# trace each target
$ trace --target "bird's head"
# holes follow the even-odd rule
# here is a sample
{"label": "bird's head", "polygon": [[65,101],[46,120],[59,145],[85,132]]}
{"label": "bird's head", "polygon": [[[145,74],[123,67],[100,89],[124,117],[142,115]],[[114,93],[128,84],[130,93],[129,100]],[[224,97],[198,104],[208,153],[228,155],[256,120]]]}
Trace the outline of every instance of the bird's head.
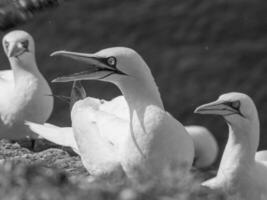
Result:
{"label": "bird's head", "polygon": [[133,50],[129,48],[121,47],[115,47],[111,48],[107,48],[93,54],[81,53],[66,51],[57,51],[51,54],[53,57],[58,55],[71,58],[83,62],[85,65],[85,70],[77,73],[61,77],[56,78],[53,82],[67,82],[77,80],[99,80],[116,83],[121,82],[126,79],[132,78],[138,81],[146,80],[147,78],[151,77],[150,73],[151,73],[145,62],[138,53]]}
{"label": "bird's head", "polygon": [[242,93],[232,92],[231,93],[227,93],[220,96],[216,101],[202,105],[195,109],[194,113],[205,114],[222,115],[229,123],[234,124],[238,123],[241,124],[241,123],[249,121],[249,122],[253,121],[258,118],[257,110],[255,105],[252,99],[247,95]]}
{"label": "bird's head", "polygon": [[25,60],[30,56],[34,55],[35,50],[34,47],[34,41],[31,35],[30,36],[27,32],[19,30],[14,31],[10,32],[4,36],[2,42],[4,50],[9,60],[12,59],[21,59],[19,60],[25,59]]}

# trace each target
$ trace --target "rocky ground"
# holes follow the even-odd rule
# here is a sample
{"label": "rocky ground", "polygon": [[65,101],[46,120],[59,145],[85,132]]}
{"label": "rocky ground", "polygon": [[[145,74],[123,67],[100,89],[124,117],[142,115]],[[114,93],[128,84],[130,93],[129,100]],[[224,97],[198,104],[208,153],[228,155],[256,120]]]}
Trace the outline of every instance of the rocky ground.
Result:
{"label": "rocky ground", "polygon": [[[155,199],[169,200],[173,199],[186,200],[184,199],[199,200],[206,199],[223,198],[222,195],[210,193],[204,190],[200,190],[199,185],[200,181],[207,177],[206,173],[198,171],[193,171],[187,181],[183,182],[179,181],[178,176],[178,172],[168,172],[164,178],[158,183],[148,180],[144,182],[132,181],[130,182],[126,180],[121,185],[108,184],[102,181],[92,182],[90,176],[82,165],[80,158],[72,152],[58,148],[50,148],[37,152],[31,151],[17,143],[12,143],[6,140],[0,140],[0,194],[1,200],[76,200],[97,199],[101,200],[112,199],[124,200]],[[214,176],[214,173],[207,176]]]}

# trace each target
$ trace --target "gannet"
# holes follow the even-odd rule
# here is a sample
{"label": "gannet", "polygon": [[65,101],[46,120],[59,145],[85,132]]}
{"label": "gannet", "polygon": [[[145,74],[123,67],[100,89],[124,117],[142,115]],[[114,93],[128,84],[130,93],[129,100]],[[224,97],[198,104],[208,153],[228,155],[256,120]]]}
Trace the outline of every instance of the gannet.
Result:
{"label": "gannet", "polygon": [[6,70],[0,71],[0,114],[1,118],[0,123],[0,138],[5,138],[14,140],[26,137],[33,137],[37,136],[24,125],[24,121],[27,120],[39,123],[43,123],[47,120],[51,113],[53,108],[53,98],[45,95],[51,94],[50,87],[38,69],[35,58],[35,51],[34,40],[29,34],[24,31],[20,31],[13,31],[4,36],[2,41],[4,50],[6,55],[7,56],[11,66],[11,70]]}
{"label": "gannet", "polygon": [[131,49],[123,47],[116,47],[102,50],[96,53],[92,54],[79,53],[66,51],[57,51],[51,55],[60,55],[78,60],[86,63],[86,70],[67,76],[56,78],[53,82],[65,82],[79,80],[87,80],[94,79],[113,83],[120,89],[128,104],[130,121],[118,117],[109,113],[101,111],[96,103],[87,98],[76,102],[73,107],[71,114],[72,126],[79,151],[84,165],[91,174],[102,175],[113,174],[114,171],[121,173],[123,171],[130,177],[136,176],[136,169],[143,171],[142,177],[149,176],[160,177],[165,167],[169,165],[174,165],[186,172],[191,168],[194,156],[194,146],[193,141],[181,123],[172,117],[169,113],[165,112],[158,89],[155,83],[152,75],[147,65],[138,53]]}
{"label": "gannet", "polygon": [[[189,126],[185,128],[186,130],[192,138],[195,146],[195,160],[194,165],[198,168],[210,166],[216,158],[218,150],[217,144],[214,138],[211,134],[206,128],[199,126]],[[114,125],[113,123],[109,123],[110,117],[108,116],[114,116],[120,119],[124,119],[128,124],[130,121],[130,114],[129,107],[124,97],[125,96],[119,96],[109,101],[102,100],[95,98],[91,97],[87,97],[87,101],[100,111],[107,114],[102,116],[107,121],[101,120],[108,124],[108,126],[104,125],[102,126],[108,128]],[[48,124],[38,124],[30,122],[27,122],[27,125],[36,133],[54,143],[65,146],[68,146],[74,149],[79,154],[77,146],[76,141],[68,141],[74,139],[74,137],[68,134],[73,134],[70,126],[65,134],[66,127],[63,128]],[[111,134],[109,130],[104,129],[103,132],[109,133],[101,136],[108,140],[114,145],[114,141],[118,140],[118,138],[123,138],[124,133],[120,136],[115,129],[114,134]],[[81,88],[75,88],[82,91],[75,91],[81,93],[85,93],[85,89]],[[124,131],[121,131],[126,133],[128,130]],[[71,90],[73,91],[75,87]],[[86,94],[83,95],[86,96]]]}
{"label": "gannet", "polygon": [[215,101],[198,107],[195,111],[196,113],[205,114],[211,114],[223,116],[229,127],[229,134],[228,139],[220,164],[218,172],[216,177],[204,182],[202,185],[214,190],[223,192],[229,196],[244,200],[267,200],[267,162],[255,159],[255,154],[258,147],[260,130],[259,121],[257,110],[255,105],[251,98],[245,94],[233,92],[222,95]]}
{"label": "gannet", "polygon": [[[208,129],[202,126],[190,125],[192,126],[185,126],[186,130],[192,138],[194,143],[195,150],[194,161],[193,165],[197,168],[204,168],[208,167],[212,165],[216,159],[218,154],[218,145],[215,139],[212,135]],[[72,148],[77,154],[80,154],[77,144],[75,140],[73,132],[72,127],[62,127],[47,123],[41,124],[36,123],[28,121],[27,120],[26,125],[28,125],[31,130],[40,136],[56,144]],[[125,117],[127,119],[125,110],[128,110],[128,106],[126,107],[120,107],[121,104],[117,104],[120,102],[124,102],[123,96],[119,96],[109,101],[100,100],[96,98],[88,97],[86,98],[90,98],[99,104],[99,110],[109,113],[121,118]]]}

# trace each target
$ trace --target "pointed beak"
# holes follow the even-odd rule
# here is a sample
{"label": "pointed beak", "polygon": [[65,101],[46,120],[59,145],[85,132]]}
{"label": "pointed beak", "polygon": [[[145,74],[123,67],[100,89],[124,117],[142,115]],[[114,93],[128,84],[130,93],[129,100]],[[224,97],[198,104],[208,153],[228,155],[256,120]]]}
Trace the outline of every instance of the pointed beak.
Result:
{"label": "pointed beak", "polygon": [[239,112],[228,105],[226,104],[229,103],[221,100],[216,100],[216,101],[202,105],[198,107],[194,110],[194,113],[203,114],[221,115],[224,116],[235,114],[236,114]]}
{"label": "pointed beak", "polygon": [[98,56],[95,54],[80,53],[76,52],[66,51],[56,51],[51,54],[51,56],[61,56],[73,59],[83,63],[86,64],[86,70],[80,72],[65,76],[59,77],[53,80],[52,82],[66,82],[84,80],[96,80],[103,79],[113,74],[124,74],[124,73],[120,71],[114,66],[110,66],[106,61],[107,58]]}

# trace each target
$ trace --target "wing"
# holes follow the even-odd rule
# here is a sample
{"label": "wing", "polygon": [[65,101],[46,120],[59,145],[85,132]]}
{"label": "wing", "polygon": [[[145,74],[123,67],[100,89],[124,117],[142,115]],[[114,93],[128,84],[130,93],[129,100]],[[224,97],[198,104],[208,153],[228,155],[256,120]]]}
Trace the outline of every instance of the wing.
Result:
{"label": "wing", "polygon": [[78,155],[79,153],[79,151],[74,137],[73,132],[71,127],[60,127],[50,124],[47,123],[43,124],[39,124],[32,122],[26,122],[25,124],[34,132],[38,134],[40,136],[56,144],[64,146],[71,147]]}
{"label": "wing", "polygon": [[123,144],[124,140],[127,135],[129,131],[129,121],[118,117],[114,114],[109,113],[102,111],[97,111],[95,116],[97,128],[98,128],[99,132],[103,139],[107,140],[110,144],[114,145],[116,149]]}
{"label": "wing", "polygon": [[99,109],[100,110],[114,115],[118,117],[119,118],[124,119],[129,121],[130,116],[129,115],[129,108],[127,103],[124,97],[125,96],[118,96],[110,101],[106,101],[102,103]]}
{"label": "wing", "polygon": [[218,153],[218,145],[215,139],[211,133],[207,128],[200,126],[186,126],[185,128],[193,140],[195,149],[195,160],[194,165],[198,168],[202,168],[210,166],[216,160]]}
{"label": "wing", "polygon": [[[98,122],[99,114],[100,111],[94,107],[90,106],[92,105],[91,99],[86,98],[85,100],[81,100],[76,102],[73,107],[71,115],[73,129],[75,138],[84,164],[87,169],[91,174],[100,176],[104,175],[117,174],[117,173],[121,174],[123,170],[122,169],[119,160],[119,156],[114,144],[108,141],[108,139],[104,138],[100,126],[104,125],[108,126],[110,122],[106,122],[106,124]],[[116,126],[111,128],[116,130]],[[103,114],[101,117],[105,117]]]}
{"label": "wing", "polygon": [[[12,94],[14,87],[14,81],[13,72],[10,70],[4,70],[0,71],[0,107],[6,105],[10,102],[8,97],[12,96]],[[0,109],[1,111],[1,107]]]}

